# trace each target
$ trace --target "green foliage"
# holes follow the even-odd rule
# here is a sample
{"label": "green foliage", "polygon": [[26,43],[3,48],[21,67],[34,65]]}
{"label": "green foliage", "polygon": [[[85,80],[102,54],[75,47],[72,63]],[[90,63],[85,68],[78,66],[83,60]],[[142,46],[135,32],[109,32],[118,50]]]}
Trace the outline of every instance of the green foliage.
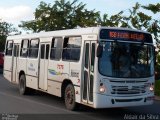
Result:
{"label": "green foliage", "polygon": [[[159,39],[160,35],[157,33],[160,33],[160,19],[157,20],[154,20],[152,23],[152,27],[151,25],[148,29],[148,31],[154,34],[155,39],[159,45],[160,41]],[[151,4],[150,4],[147,6],[143,6],[141,7],[152,12],[155,14],[156,14],[160,12],[160,3],[155,4],[157,5]]]}
{"label": "green foliage", "polygon": [[160,3],[155,4],[157,5],[151,4],[150,4],[147,6],[142,6],[143,8],[151,11],[155,14],[159,12],[160,12]]}
{"label": "green foliage", "polygon": [[14,31],[18,31],[16,29],[12,27],[13,25],[6,22],[0,22],[0,35],[7,35],[12,32]]}
{"label": "green foliage", "polygon": [[[105,26],[112,27],[116,27],[120,26],[123,22],[123,17],[121,16],[123,13],[123,11],[122,11],[117,14],[110,16],[110,17],[106,14],[105,13],[101,19],[100,17],[100,25]],[[124,22],[123,26],[127,25],[125,23]]]}
{"label": "green foliage", "polygon": [[95,10],[90,10],[90,11],[85,8],[86,4],[81,3],[83,2],[78,3],[78,0],[73,0],[72,2],[64,0],[56,0],[54,4],[53,5],[49,4],[44,3],[46,2],[41,2],[35,12],[35,20],[29,21],[22,21],[22,24],[18,26],[28,30],[32,30],[34,32],[47,31],[65,29],[69,29],[78,27],[95,26],[97,25],[97,22],[96,22],[99,16],[99,12],[95,12]]}
{"label": "green foliage", "polygon": [[148,30],[149,26],[151,25],[150,22],[152,18],[152,17],[147,15],[140,11],[141,5],[138,3],[136,3],[134,7],[131,8],[133,9],[129,9],[129,15],[127,16],[122,17],[124,18],[124,22],[127,23],[130,28],[132,28],[142,30]]}
{"label": "green foliage", "polygon": [[13,25],[6,22],[0,22],[0,51],[4,51],[5,44],[6,38],[9,34],[9,33],[18,31],[13,27]]}
{"label": "green foliage", "polygon": [[[156,41],[157,46],[159,50],[158,49],[156,59],[157,63],[155,67],[156,75],[156,79],[160,78],[160,19],[156,20],[153,20],[152,24],[148,29],[149,32],[153,33],[154,37]],[[141,7],[152,12],[155,14],[160,13],[160,5],[158,2],[156,5],[152,4],[150,4],[147,6],[143,6]],[[160,92],[159,90],[159,94],[160,96]]]}
{"label": "green foliage", "polygon": [[3,52],[5,47],[6,36],[4,35],[0,35],[0,52]]}
{"label": "green foliage", "polygon": [[156,80],[155,83],[155,95],[156,95],[160,96],[160,80]]}

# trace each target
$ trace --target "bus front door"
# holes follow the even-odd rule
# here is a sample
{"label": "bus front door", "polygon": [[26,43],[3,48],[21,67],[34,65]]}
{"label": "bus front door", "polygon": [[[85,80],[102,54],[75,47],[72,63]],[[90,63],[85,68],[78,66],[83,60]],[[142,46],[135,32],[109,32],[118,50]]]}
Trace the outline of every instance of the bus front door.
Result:
{"label": "bus front door", "polygon": [[18,82],[18,66],[17,68],[18,63],[19,49],[19,45],[18,44],[14,44],[13,49],[14,53],[13,51],[13,66],[12,79],[13,84],[14,83]]}
{"label": "bus front door", "polygon": [[40,49],[40,53],[39,68],[39,88],[43,90],[47,91],[47,76],[48,62],[49,49],[50,45],[49,43],[41,43],[40,46],[41,44]]}
{"label": "bus front door", "polygon": [[83,88],[82,93],[82,102],[84,102],[88,104],[93,104],[93,92],[94,76],[94,69],[95,53],[95,46],[96,42],[92,41],[87,41],[86,43],[85,41],[84,51],[85,49],[84,54],[84,62],[83,71],[84,71],[83,75],[82,90]]}

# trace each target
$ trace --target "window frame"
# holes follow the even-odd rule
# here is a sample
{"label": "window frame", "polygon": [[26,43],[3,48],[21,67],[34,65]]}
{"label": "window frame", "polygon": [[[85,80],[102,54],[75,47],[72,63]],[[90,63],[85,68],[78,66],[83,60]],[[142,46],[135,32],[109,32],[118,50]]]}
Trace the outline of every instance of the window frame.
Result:
{"label": "window frame", "polygon": [[[45,58],[47,60],[49,59],[49,54],[50,54],[50,44],[46,44],[45,46],[46,46],[45,49],[46,53],[45,53]],[[47,49],[47,46],[48,46],[48,49]],[[47,51],[48,50],[48,51]]]}
{"label": "window frame", "polygon": [[[6,44],[5,55],[6,56],[12,56],[13,55],[13,51],[14,41],[13,40],[7,40]],[[10,48],[12,52],[11,51],[11,55],[9,54],[7,54],[8,48],[8,43],[11,41],[12,43],[12,48]]]}
{"label": "window frame", "polygon": [[[23,39],[21,42],[20,57],[25,58],[27,58],[29,54],[29,41],[30,43],[29,39]],[[27,55],[25,57],[22,53],[22,49],[27,49]],[[24,46],[24,41],[28,41],[27,48],[22,47]]]}
{"label": "window frame", "polygon": [[[19,45],[16,45],[16,44],[14,45],[13,55],[14,57],[19,57]],[[16,49],[15,48],[16,47]],[[15,50],[17,50],[15,51]]]}
{"label": "window frame", "polygon": [[[34,38],[30,40],[29,41],[29,47],[28,58],[35,59],[37,59],[39,56],[39,52],[40,40],[39,38]],[[31,42],[37,40],[38,42],[38,47],[37,48],[38,52],[37,50],[37,55],[35,56],[31,55],[30,50],[34,48],[31,48]]]}
{"label": "window frame", "polygon": [[[40,59],[43,59],[44,60],[45,59],[45,44],[42,44],[40,45]],[[44,50],[42,51],[42,50]],[[43,49],[42,49],[43,48]],[[43,54],[42,53],[43,53]]]}
{"label": "window frame", "polygon": [[[62,55],[61,53],[62,57],[61,56],[62,60],[63,61],[76,62],[79,62],[81,57],[81,53],[82,43],[82,36],[65,36],[63,40],[62,51]],[[69,59],[65,59],[63,58],[64,56],[63,57],[64,51],[64,49],[65,45],[64,47],[65,39],[67,39],[67,44],[68,46],[69,38],[78,38],[76,37],[80,38],[81,42],[80,40],[80,45],[79,50],[80,48],[79,52],[79,56],[78,60],[74,60],[70,58]],[[69,48],[70,50],[69,54],[71,52],[72,48],[79,48],[77,47],[73,47]],[[74,43],[74,45],[75,45],[75,44]]]}
{"label": "window frame", "polygon": [[[63,48],[62,47],[63,47],[63,40],[64,40],[63,37],[53,37],[51,42],[51,48],[50,48],[50,60],[55,60],[58,61],[62,59],[62,50]],[[59,51],[60,53],[59,53],[60,55],[59,55],[60,57],[59,58],[56,58],[56,57],[52,57],[52,49],[57,50],[57,48],[59,48],[61,50]],[[59,42],[61,42],[61,43],[58,43],[58,40],[56,44],[56,47],[52,47],[52,45],[54,45],[55,46],[55,41],[56,39],[61,39],[61,40],[59,40]],[[53,41],[54,41],[54,44],[53,44]],[[60,46],[57,45],[59,44]],[[58,47],[57,46],[58,46]],[[56,51],[55,52],[56,52]]]}

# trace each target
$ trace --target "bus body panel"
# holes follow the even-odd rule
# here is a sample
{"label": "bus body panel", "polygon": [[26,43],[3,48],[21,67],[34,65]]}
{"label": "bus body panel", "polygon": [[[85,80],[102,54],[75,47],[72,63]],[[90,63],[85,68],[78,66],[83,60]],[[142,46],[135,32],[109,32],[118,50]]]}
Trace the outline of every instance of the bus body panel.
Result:
{"label": "bus body panel", "polygon": [[32,88],[38,90],[38,78],[34,76],[25,75],[27,76],[25,76],[26,78],[26,85],[27,87]]}
{"label": "bus body panel", "polygon": [[38,77],[38,61],[40,60],[36,59],[29,59],[28,57],[27,64],[27,70],[26,74],[30,76],[37,77]]}
{"label": "bus body panel", "polygon": [[13,68],[12,70],[13,64],[12,63],[13,61],[12,56],[5,56],[4,59],[5,59],[4,62],[4,77],[11,82],[12,80],[12,74]]}
{"label": "bus body panel", "polygon": [[61,87],[62,83],[56,81],[50,80],[48,80],[48,93],[49,93],[56,96],[61,97],[62,96],[61,93]]}
{"label": "bus body panel", "polygon": [[51,80],[56,81],[62,83],[64,79],[69,79],[69,62],[65,61],[63,62],[61,61],[49,60],[48,69],[48,79]]}
{"label": "bus body panel", "polygon": [[18,73],[22,72],[23,71],[26,75],[27,73],[27,58],[19,57],[18,69]]}
{"label": "bus body panel", "polygon": [[70,78],[68,79],[72,80],[73,86],[74,84],[76,98],[76,102],[80,103],[81,101],[80,102],[81,98],[81,92],[80,88],[82,79],[81,76],[81,72],[82,66],[80,62],[70,62]]}

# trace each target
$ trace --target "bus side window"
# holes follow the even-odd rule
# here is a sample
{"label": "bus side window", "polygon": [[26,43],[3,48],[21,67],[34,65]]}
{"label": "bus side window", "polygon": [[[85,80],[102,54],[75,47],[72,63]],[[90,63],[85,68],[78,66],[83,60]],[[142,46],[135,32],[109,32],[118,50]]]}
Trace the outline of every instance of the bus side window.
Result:
{"label": "bus side window", "polygon": [[13,45],[13,41],[8,41],[6,47],[6,53],[4,53],[8,56],[12,56]]}
{"label": "bus side window", "polygon": [[59,60],[61,58],[61,54],[62,42],[62,38],[53,38],[52,41],[51,49],[50,58],[51,60],[55,59],[53,60]]}
{"label": "bus side window", "polygon": [[20,56],[26,58],[28,54],[28,48],[29,40],[22,40],[21,47],[21,51]]}
{"label": "bus side window", "polygon": [[39,45],[39,39],[32,39],[30,42],[29,53],[29,57],[32,58],[37,58],[38,57]]}
{"label": "bus side window", "polygon": [[45,49],[45,44],[43,44],[42,43],[41,48],[40,56],[42,57],[39,58],[44,59]]}
{"label": "bus side window", "polygon": [[91,71],[94,72],[94,68],[95,56],[95,43],[92,43],[92,47],[91,58]]}
{"label": "bus side window", "polygon": [[78,61],[80,57],[81,42],[81,37],[68,37],[70,38],[66,38],[64,39],[63,50],[62,58],[63,60]]}
{"label": "bus side window", "polygon": [[45,58],[48,59],[49,55],[49,53],[50,45],[48,43],[46,46],[46,54]]}
{"label": "bus side window", "polygon": [[69,56],[70,53],[69,52],[68,39],[70,38],[64,38],[63,48],[62,59],[65,60],[69,60],[70,58],[70,54]]}

